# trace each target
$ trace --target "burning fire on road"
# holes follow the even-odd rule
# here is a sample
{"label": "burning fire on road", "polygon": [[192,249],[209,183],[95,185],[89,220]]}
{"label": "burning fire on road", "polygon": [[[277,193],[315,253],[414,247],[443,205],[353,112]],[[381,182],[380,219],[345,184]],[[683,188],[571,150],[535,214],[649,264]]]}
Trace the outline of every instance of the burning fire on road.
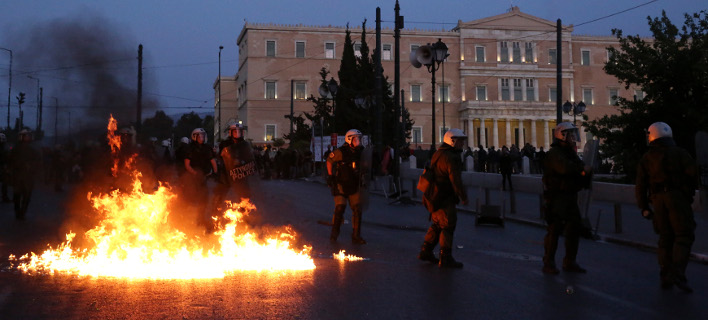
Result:
{"label": "burning fire on road", "polygon": [[[111,277],[137,279],[196,279],[221,278],[240,271],[268,271],[313,270],[315,265],[310,255],[312,248],[306,245],[300,250],[293,248],[295,234],[288,228],[265,235],[256,233],[245,224],[244,219],[257,208],[247,200],[237,203],[230,203],[221,217],[212,217],[220,225],[213,234],[204,236],[188,235],[170,223],[170,204],[177,197],[168,186],[162,185],[153,193],[144,193],[140,179],[141,173],[134,169],[129,170],[132,179],[132,190],[128,191],[117,189],[105,194],[87,194],[88,199],[99,221],[97,225],[83,234],[86,245],[82,249],[75,246],[76,233],[71,232],[66,235],[66,241],[55,248],[50,247],[41,254],[30,253],[17,257],[11,254],[10,259],[16,269],[28,274],[65,274],[96,277]],[[108,128],[108,138],[114,155],[120,148],[120,137],[116,137],[117,122],[112,116]],[[115,177],[120,169],[117,159],[111,171]],[[125,168],[131,168],[134,157],[124,163]]]}

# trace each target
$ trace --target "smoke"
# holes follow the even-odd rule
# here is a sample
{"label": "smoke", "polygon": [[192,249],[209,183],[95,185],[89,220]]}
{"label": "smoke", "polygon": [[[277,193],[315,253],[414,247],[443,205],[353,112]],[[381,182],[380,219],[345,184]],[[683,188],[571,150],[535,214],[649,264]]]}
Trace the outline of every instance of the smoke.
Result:
{"label": "smoke", "polygon": [[[137,96],[138,42],[127,35],[124,27],[112,25],[107,19],[94,12],[83,11],[75,16],[39,23],[32,23],[20,28],[10,37],[16,52],[17,70],[15,78],[22,80],[28,75],[40,79],[44,92],[44,127],[52,135],[53,123],[46,123],[54,120],[54,97],[58,98],[60,135],[80,130],[105,127],[106,120],[111,113],[119,122],[119,126],[125,126],[135,122],[137,115]],[[143,85],[142,114],[152,114],[157,107],[157,103],[144,97],[149,87],[153,87],[154,80],[143,77]],[[73,128],[61,128],[66,125],[67,111],[73,121]],[[34,122],[24,120],[26,125]]]}

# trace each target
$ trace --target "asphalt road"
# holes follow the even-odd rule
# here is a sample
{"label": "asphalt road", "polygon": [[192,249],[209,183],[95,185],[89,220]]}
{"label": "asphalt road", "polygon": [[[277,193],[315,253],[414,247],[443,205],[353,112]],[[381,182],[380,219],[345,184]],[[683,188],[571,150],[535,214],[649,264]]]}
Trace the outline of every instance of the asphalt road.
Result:
{"label": "asphalt road", "polygon": [[[657,263],[655,253],[631,247],[582,239],[578,260],[589,272],[583,275],[562,273],[556,276],[541,274],[542,240],[545,232],[542,228],[507,221],[505,227],[475,226],[473,216],[460,214],[453,255],[466,266],[458,270],[443,269],[415,259],[428,224],[427,213],[421,205],[388,204],[389,200],[372,194],[370,208],[364,215],[363,236],[369,244],[358,246],[350,244],[351,224],[344,224],[338,245],[328,243],[329,227],[321,223],[331,220],[333,202],[326,187],[317,183],[275,180],[262,182],[260,188],[263,192],[259,210],[263,222],[275,225],[291,224],[300,236],[300,242],[311,244],[316,270],[294,272],[240,272],[222,279],[204,280],[135,280],[81,277],[62,275],[27,275],[8,268],[6,257],[11,253],[38,252],[48,243],[54,245],[63,241],[66,193],[57,194],[43,187],[36,190],[27,221],[15,222],[10,204],[1,204],[0,212],[0,319],[394,319],[708,319],[708,265],[691,262],[686,273],[695,292],[687,295],[677,289],[663,290],[659,287]],[[341,249],[369,260],[343,263],[332,259],[331,255]],[[557,260],[562,258],[562,243]]]}

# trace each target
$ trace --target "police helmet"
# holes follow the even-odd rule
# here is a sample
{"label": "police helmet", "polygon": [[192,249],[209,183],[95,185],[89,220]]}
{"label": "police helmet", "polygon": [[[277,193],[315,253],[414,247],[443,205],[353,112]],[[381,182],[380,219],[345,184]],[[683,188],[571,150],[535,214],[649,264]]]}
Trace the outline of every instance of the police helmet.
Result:
{"label": "police helmet", "polygon": [[452,140],[468,138],[467,137],[462,130],[456,128],[452,128],[445,133],[443,139],[444,143],[445,143],[451,146],[454,146],[454,141]]}
{"label": "police helmet", "polygon": [[560,122],[556,127],[554,131],[554,138],[560,141],[569,142],[567,138],[573,137],[575,142],[580,142],[580,137],[579,132],[577,128],[573,123],[569,122]]}
{"label": "police helmet", "polygon": [[206,131],[202,128],[197,128],[192,131],[191,136],[193,141],[197,142],[197,137],[200,135],[202,135],[203,139],[203,143],[207,143],[207,135]]}
{"label": "police helmet", "polygon": [[355,136],[358,136],[360,139],[362,135],[362,134],[359,130],[355,129],[350,129],[345,135],[345,142],[351,145],[352,141]]}
{"label": "police helmet", "polygon": [[663,122],[655,122],[649,126],[647,134],[647,139],[649,143],[657,139],[662,138],[669,137],[673,137],[671,127],[667,124]]}

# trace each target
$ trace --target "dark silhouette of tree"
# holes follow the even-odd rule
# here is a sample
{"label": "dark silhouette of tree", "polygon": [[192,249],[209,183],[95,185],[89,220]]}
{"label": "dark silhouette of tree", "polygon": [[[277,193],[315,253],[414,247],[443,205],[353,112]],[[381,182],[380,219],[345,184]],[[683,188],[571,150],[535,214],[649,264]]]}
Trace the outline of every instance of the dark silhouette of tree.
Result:
{"label": "dark silhouette of tree", "polygon": [[706,10],[692,15],[686,14],[684,24],[680,29],[667,18],[665,12],[658,18],[647,17],[649,27],[654,40],[648,41],[638,36],[623,36],[622,30],[616,29],[612,31],[619,41],[619,48],[608,47],[610,57],[604,68],[607,73],[616,77],[628,88],[632,86],[640,87],[646,95],[641,99],[618,97],[619,115],[609,115],[585,123],[592,134],[604,140],[600,150],[615,162],[615,166],[619,171],[628,174],[629,181],[633,181],[638,160],[647,148],[645,131],[651,123],[661,121],[671,125],[676,143],[695,155],[694,137],[697,131],[708,127],[708,46],[708,19]]}

